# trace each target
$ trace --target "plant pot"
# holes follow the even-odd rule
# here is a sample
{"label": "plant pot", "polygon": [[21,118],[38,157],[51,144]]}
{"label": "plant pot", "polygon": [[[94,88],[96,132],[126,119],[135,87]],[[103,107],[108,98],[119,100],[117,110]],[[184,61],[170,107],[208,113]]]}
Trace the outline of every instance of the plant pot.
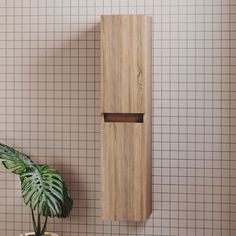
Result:
{"label": "plant pot", "polygon": [[[29,232],[31,233],[25,233],[18,235],[21,236],[35,236],[35,233],[33,232]],[[46,236],[60,236],[58,234],[54,233],[47,232],[43,235]]]}

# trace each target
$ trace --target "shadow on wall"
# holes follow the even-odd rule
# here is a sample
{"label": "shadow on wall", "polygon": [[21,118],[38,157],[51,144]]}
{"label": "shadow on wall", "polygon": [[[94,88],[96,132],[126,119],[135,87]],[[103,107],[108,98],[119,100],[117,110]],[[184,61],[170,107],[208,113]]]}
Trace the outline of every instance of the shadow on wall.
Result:
{"label": "shadow on wall", "polygon": [[100,54],[100,30],[98,24],[91,28],[81,33],[78,38],[72,39],[71,33],[67,32],[68,40],[64,38],[63,32],[60,32],[60,37],[56,38],[56,32],[53,40],[46,41],[39,39],[37,47],[30,48],[28,66],[22,67],[22,85],[23,91],[20,95],[19,102],[15,104],[15,109],[21,109],[20,114],[14,113],[16,122],[19,119],[24,121],[19,130],[19,135],[10,137],[12,141],[7,141],[8,145],[12,144],[17,147],[32,156],[33,160],[36,162],[49,164],[55,167],[63,176],[74,201],[74,206],[70,218],[61,220],[57,219],[49,221],[48,231],[54,231],[62,235],[67,230],[73,229],[73,232],[79,232],[79,223],[85,226],[88,216],[95,218],[96,214],[96,202],[98,192],[96,185],[100,161],[99,150],[99,118]]}

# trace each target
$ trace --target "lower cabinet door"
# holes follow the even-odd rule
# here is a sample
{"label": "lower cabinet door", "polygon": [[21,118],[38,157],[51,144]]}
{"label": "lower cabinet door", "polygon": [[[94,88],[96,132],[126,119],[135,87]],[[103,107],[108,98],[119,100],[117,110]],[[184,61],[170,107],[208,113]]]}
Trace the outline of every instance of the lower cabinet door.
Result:
{"label": "lower cabinet door", "polygon": [[147,156],[144,150],[145,144],[145,140],[144,123],[123,123],[103,123],[102,128],[102,174],[101,172],[102,180],[102,216],[104,219],[115,220],[138,221],[144,221],[149,216],[150,212],[151,197],[150,194],[150,177],[150,157]]}

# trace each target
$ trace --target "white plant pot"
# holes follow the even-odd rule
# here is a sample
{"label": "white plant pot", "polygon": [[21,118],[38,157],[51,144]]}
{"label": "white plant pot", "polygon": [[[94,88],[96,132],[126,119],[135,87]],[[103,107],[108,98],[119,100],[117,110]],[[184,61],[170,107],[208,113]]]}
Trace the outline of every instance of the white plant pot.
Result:
{"label": "white plant pot", "polygon": [[[33,232],[29,232],[31,233],[25,233],[18,235],[21,236],[35,236],[35,233]],[[54,233],[47,232],[43,235],[46,236],[60,236],[58,234]]]}

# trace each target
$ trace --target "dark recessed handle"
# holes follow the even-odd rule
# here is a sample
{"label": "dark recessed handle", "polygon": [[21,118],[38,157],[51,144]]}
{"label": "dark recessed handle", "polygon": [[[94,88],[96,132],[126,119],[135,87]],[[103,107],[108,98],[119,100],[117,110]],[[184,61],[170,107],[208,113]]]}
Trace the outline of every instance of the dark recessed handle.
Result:
{"label": "dark recessed handle", "polygon": [[143,123],[143,114],[141,113],[104,113],[104,122],[119,122],[136,123]]}

